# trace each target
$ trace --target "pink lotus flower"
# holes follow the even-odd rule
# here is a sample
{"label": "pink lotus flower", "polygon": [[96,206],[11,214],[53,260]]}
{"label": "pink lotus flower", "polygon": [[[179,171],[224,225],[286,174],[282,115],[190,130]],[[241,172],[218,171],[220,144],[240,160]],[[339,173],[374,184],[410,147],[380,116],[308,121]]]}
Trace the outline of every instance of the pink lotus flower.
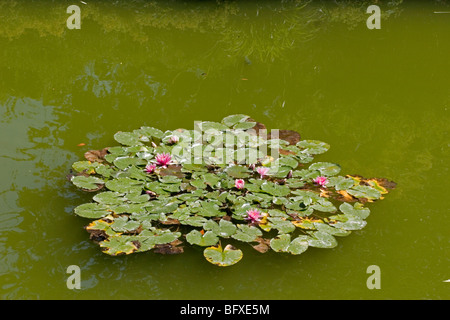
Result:
{"label": "pink lotus flower", "polygon": [[168,144],[174,144],[179,142],[179,137],[177,136],[171,136],[168,142],[170,143]]}
{"label": "pink lotus flower", "polygon": [[270,169],[266,167],[258,167],[256,170],[259,175],[260,173],[260,177],[262,178],[267,174]]}
{"label": "pink lotus flower", "polygon": [[314,181],[314,182],[322,187],[325,187],[328,182],[329,182],[327,178],[323,176],[320,176],[312,180]]}
{"label": "pink lotus flower", "polygon": [[156,165],[152,164],[148,164],[145,168],[145,172],[149,173],[150,174],[154,172],[156,168]]}
{"label": "pink lotus flower", "polygon": [[255,223],[260,222],[261,218],[261,213],[259,210],[255,209],[251,209],[246,211],[247,215],[248,216],[244,219],[250,221],[251,223]]}
{"label": "pink lotus flower", "polygon": [[245,184],[244,180],[242,179],[236,179],[235,182],[235,187],[238,189],[243,189]]}
{"label": "pink lotus flower", "polygon": [[172,158],[170,154],[169,153],[165,153],[159,154],[159,152],[156,156],[156,161],[159,166],[161,166],[166,167],[170,162]]}

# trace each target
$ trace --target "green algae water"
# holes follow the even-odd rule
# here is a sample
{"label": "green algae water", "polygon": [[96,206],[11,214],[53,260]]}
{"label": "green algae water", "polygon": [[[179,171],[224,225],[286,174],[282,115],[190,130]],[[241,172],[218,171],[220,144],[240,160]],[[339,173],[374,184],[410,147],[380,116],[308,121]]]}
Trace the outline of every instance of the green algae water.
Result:
{"label": "green algae water", "polygon": [[[449,239],[448,203],[447,199],[449,146],[448,133],[450,94],[450,5],[444,1],[417,2],[379,1],[381,29],[370,29],[366,26],[368,1],[327,3],[319,1],[305,2],[288,1],[238,2],[125,1],[121,3],[95,2],[8,1],[0,1],[0,262],[0,297],[5,300],[24,299],[444,299],[450,298]],[[202,249],[186,246],[183,255],[160,255],[152,252],[112,257],[101,252],[83,228],[89,221],[73,214],[74,207],[91,200],[92,196],[76,189],[66,178],[73,162],[81,160],[86,151],[115,144],[113,137],[117,131],[130,131],[144,125],[162,129],[193,128],[195,120],[220,121],[224,116],[243,112],[272,128],[297,130],[303,138],[326,141],[332,148],[316,160],[340,163],[343,173],[389,178],[399,184],[384,200],[368,205],[371,213],[366,227],[338,240],[338,246],[332,249],[311,248],[299,256],[269,252],[262,254],[247,246],[241,246],[245,257],[239,264],[225,268],[215,267],[202,258]],[[81,29],[69,29],[67,7],[74,4],[80,7]],[[80,267],[80,289],[67,288],[68,266]],[[380,289],[369,289],[370,265],[379,267]]]}

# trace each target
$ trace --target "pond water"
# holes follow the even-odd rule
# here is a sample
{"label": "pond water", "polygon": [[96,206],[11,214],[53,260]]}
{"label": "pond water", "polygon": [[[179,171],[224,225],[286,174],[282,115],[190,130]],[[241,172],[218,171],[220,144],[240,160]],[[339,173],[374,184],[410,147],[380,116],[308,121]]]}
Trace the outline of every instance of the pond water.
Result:
{"label": "pond water", "polygon": [[[5,299],[448,299],[450,295],[449,242],[448,200],[449,174],[448,109],[450,105],[450,5],[443,1],[417,2],[381,1],[381,29],[368,29],[366,25],[368,2],[311,2],[305,5],[299,2],[157,2],[129,1],[111,4],[104,2],[1,1],[0,9],[0,298]],[[152,252],[111,258],[91,242],[84,228],[88,221],[73,214],[74,207],[89,200],[92,195],[79,192],[65,179],[72,163],[82,159],[85,151],[112,145],[114,132],[132,130],[145,125],[163,129],[192,128],[195,120],[219,121],[228,114],[245,113],[272,128],[297,130],[306,139],[316,139],[330,143],[331,149],[316,160],[340,163],[343,173],[388,178],[398,183],[397,188],[380,201],[369,205],[371,212],[366,228],[338,240],[338,247],[331,249],[311,248],[299,256],[257,252],[249,246],[241,246],[245,258],[233,267],[219,268],[208,263],[203,257],[201,249],[186,247],[183,255],[159,255]],[[68,4],[78,4],[81,10],[81,29],[67,29]],[[81,289],[69,290],[66,284],[70,264],[81,268]],[[368,289],[366,283],[369,265],[380,266],[381,289]]]}

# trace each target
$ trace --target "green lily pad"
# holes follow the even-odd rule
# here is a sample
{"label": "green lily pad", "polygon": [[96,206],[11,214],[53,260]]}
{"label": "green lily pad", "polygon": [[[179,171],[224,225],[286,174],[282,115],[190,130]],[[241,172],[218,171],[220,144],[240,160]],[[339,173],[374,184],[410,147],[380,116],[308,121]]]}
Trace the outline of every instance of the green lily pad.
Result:
{"label": "green lily pad", "polygon": [[99,203],[112,205],[121,204],[125,201],[124,200],[121,193],[120,193],[109,191],[105,192],[104,192],[94,195],[93,200]]}
{"label": "green lily pad", "polygon": [[186,236],[186,240],[191,244],[195,244],[201,246],[211,246],[216,244],[219,240],[219,239],[215,233],[211,231],[208,231],[203,234],[199,231],[194,229],[195,230],[190,231]]}
{"label": "green lily pad", "polygon": [[254,127],[256,124],[256,122],[239,122],[241,123],[236,123],[233,127],[233,129],[240,130],[247,130]]}
{"label": "green lily pad", "polygon": [[249,176],[250,174],[247,167],[240,166],[238,165],[233,165],[235,166],[230,166],[228,167],[224,170],[227,174],[228,175],[233,178],[245,178]]}
{"label": "green lily pad", "polygon": [[133,157],[129,157],[125,156],[126,157],[119,157],[115,158],[113,162],[116,167],[121,170],[123,170],[131,166],[142,165],[144,165],[148,162],[145,160]]}
{"label": "green lily pad", "polygon": [[361,219],[366,219],[370,214],[370,209],[365,207],[360,203],[356,203],[352,206],[351,204],[347,203],[342,203],[339,208],[340,211],[347,215],[349,215],[357,217]]}
{"label": "green lily pad", "polygon": [[330,146],[330,145],[324,142],[319,141],[315,140],[302,140],[295,145],[302,149],[303,149],[304,152],[311,154],[320,154],[324,153],[329,150]]}
{"label": "green lily pad", "polygon": [[202,201],[201,203],[201,207],[198,211],[197,214],[201,216],[208,217],[222,216],[226,214],[225,213],[219,210],[219,206],[218,204],[213,202],[214,201]]}
{"label": "green lily pad", "polygon": [[307,236],[300,236],[291,241],[291,236],[288,234],[282,234],[270,240],[270,247],[276,252],[287,252],[296,255],[300,254],[307,250],[309,245]]}
{"label": "green lily pad", "polygon": [[265,192],[274,196],[280,197],[287,196],[290,192],[291,194],[291,190],[288,186],[284,185],[279,185],[269,181],[265,181],[261,186],[261,190]]}
{"label": "green lily pad", "polygon": [[76,214],[81,217],[94,219],[98,219],[103,217],[111,213],[108,206],[102,204],[94,203],[87,203],[77,206],[74,210],[75,214]]}
{"label": "green lily pad", "polygon": [[299,236],[292,240],[288,248],[288,252],[294,255],[297,255],[302,253],[306,251],[307,250],[309,245],[308,238],[307,236]]}
{"label": "green lily pad", "polygon": [[235,224],[232,222],[222,219],[218,223],[212,220],[208,220],[203,226],[204,230],[209,230],[211,231],[218,236],[225,238],[227,238],[231,236],[236,233],[237,228]]}
{"label": "green lily pad", "polygon": [[211,131],[212,133],[216,133],[213,131],[221,131],[228,130],[229,128],[228,126],[218,122],[206,121],[204,121],[199,123],[199,128],[203,131]]}
{"label": "green lily pad", "polygon": [[222,251],[222,247],[220,245],[216,247],[209,247],[205,249],[203,254],[207,261],[215,265],[222,267],[230,266],[235,264],[241,260],[243,255],[242,251],[239,249],[237,249],[231,245],[227,245]]}
{"label": "green lily pad", "polygon": [[112,180],[108,180],[105,185],[109,190],[121,193],[129,193],[138,192],[142,191],[144,184],[143,182],[138,180],[132,179],[125,177],[119,177],[119,178]]}
{"label": "green lily pad", "polygon": [[142,145],[142,142],[139,141],[139,134],[131,132],[118,132],[114,135],[114,139],[118,142],[123,145],[129,146]]}
{"label": "green lily pad", "polygon": [[342,215],[330,216],[329,218],[332,224],[331,225],[337,228],[350,231],[359,230],[363,229],[366,226],[367,222],[361,218],[353,215],[348,214],[344,214]]}
{"label": "green lily pad", "polygon": [[246,121],[249,117],[249,116],[241,114],[236,114],[234,115],[230,115],[222,119],[222,124],[223,123],[229,127],[231,127],[238,123],[241,123]]}
{"label": "green lily pad", "polygon": [[319,162],[312,164],[309,166],[309,170],[315,170],[319,171],[321,175],[328,176],[333,176],[339,173],[341,169],[339,165],[337,164],[326,162]]}
{"label": "green lily pad", "polygon": [[352,195],[357,198],[363,198],[375,200],[375,199],[379,199],[381,196],[381,192],[371,187],[367,186],[358,185],[346,190],[350,195]]}
{"label": "green lily pad", "polygon": [[330,177],[329,180],[328,185],[332,186],[337,190],[345,190],[350,188],[354,186],[355,183],[353,179],[340,176],[335,176],[337,177]]}
{"label": "green lily pad", "polygon": [[91,176],[85,177],[87,176],[73,176],[71,180],[74,185],[82,189],[87,190],[97,190],[99,189],[99,185],[104,185],[105,181],[97,177]]}
{"label": "green lily pad", "polygon": [[281,233],[289,233],[293,232],[296,228],[289,220],[285,220],[284,218],[280,217],[270,217],[267,219],[271,222],[269,224],[272,229],[276,229]]}
{"label": "green lily pad", "polygon": [[315,170],[302,169],[300,170],[294,170],[293,173],[293,177],[296,178],[300,178],[303,180],[308,180],[313,179],[319,176],[320,174],[319,172]]}
{"label": "green lily pad", "polygon": [[196,188],[199,189],[205,189],[207,186],[204,182],[203,180],[192,180],[191,182],[190,180],[190,184]]}
{"label": "green lily pad", "polygon": [[119,232],[128,232],[133,231],[137,229],[141,226],[141,222],[134,220],[130,220],[128,216],[121,216],[119,217],[114,219],[114,221],[111,225],[111,227],[114,231]]}
{"label": "green lily pad", "polygon": [[176,176],[168,175],[166,176],[160,177],[158,178],[161,183],[168,184],[177,184],[181,183],[182,179],[177,178]]}
{"label": "green lily pad", "polygon": [[188,225],[196,227],[202,227],[207,221],[207,219],[203,217],[199,216],[186,216],[188,217],[179,218],[180,223],[186,225]]}
{"label": "green lily pad", "polygon": [[154,137],[160,139],[162,139],[164,135],[164,132],[156,128],[147,126],[144,126],[139,129],[134,131],[135,134],[137,134],[140,140],[143,140],[142,137],[145,136],[148,138]]}
{"label": "green lily pad", "polygon": [[339,227],[335,225],[331,226],[328,224],[321,222],[315,222],[313,223],[315,227],[318,231],[320,231],[325,232],[331,234],[329,235],[338,236],[348,236],[351,232],[351,231],[340,228]]}
{"label": "green lily pad", "polygon": [[301,202],[306,206],[308,206],[317,201],[321,198],[318,193],[312,191],[306,190],[294,190],[293,189],[292,194],[296,195],[295,197],[291,198],[292,200]]}
{"label": "green lily pad", "polygon": [[337,246],[337,242],[335,238],[333,236],[326,232],[320,231],[313,231],[309,233],[311,237],[307,239],[309,246],[313,247],[322,248],[333,248]]}
{"label": "green lily pad", "polygon": [[317,210],[323,212],[328,212],[328,213],[337,211],[337,209],[332,202],[324,198],[320,198],[313,204],[310,206],[315,210]]}
{"label": "green lily pad", "polygon": [[262,233],[260,229],[253,226],[238,224],[237,227],[236,233],[232,235],[232,238],[244,242],[251,242],[255,241],[258,237],[262,236]]}

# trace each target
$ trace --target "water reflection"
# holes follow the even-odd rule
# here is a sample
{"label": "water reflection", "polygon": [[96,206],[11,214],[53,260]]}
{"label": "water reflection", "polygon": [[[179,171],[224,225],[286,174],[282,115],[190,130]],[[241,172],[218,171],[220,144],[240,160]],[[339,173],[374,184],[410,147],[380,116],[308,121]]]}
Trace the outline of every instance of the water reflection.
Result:
{"label": "water reflection", "polygon": [[[63,148],[63,141],[59,136],[64,127],[59,124],[58,108],[54,106],[44,105],[42,101],[29,98],[10,97],[0,104],[0,137],[2,145],[0,152],[0,175],[2,179],[0,183],[0,253],[2,257],[0,270],[5,297],[16,297],[24,288],[21,284],[34,279],[28,275],[33,268],[34,261],[38,261],[44,257],[37,248],[45,237],[42,233],[48,228],[47,223],[51,218],[45,210],[47,203],[52,202],[50,194],[57,195],[55,187],[60,184],[59,177],[54,174],[55,170],[63,170],[67,162],[73,159],[73,154]],[[46,194],[40,203],[34,194]],[[29,292],[24,296],[35,297],[35,293]],[[35,238],[33,247],[29,247],[31,238]],[[45,188],[51,188],[51,193],[45,193]]]}

